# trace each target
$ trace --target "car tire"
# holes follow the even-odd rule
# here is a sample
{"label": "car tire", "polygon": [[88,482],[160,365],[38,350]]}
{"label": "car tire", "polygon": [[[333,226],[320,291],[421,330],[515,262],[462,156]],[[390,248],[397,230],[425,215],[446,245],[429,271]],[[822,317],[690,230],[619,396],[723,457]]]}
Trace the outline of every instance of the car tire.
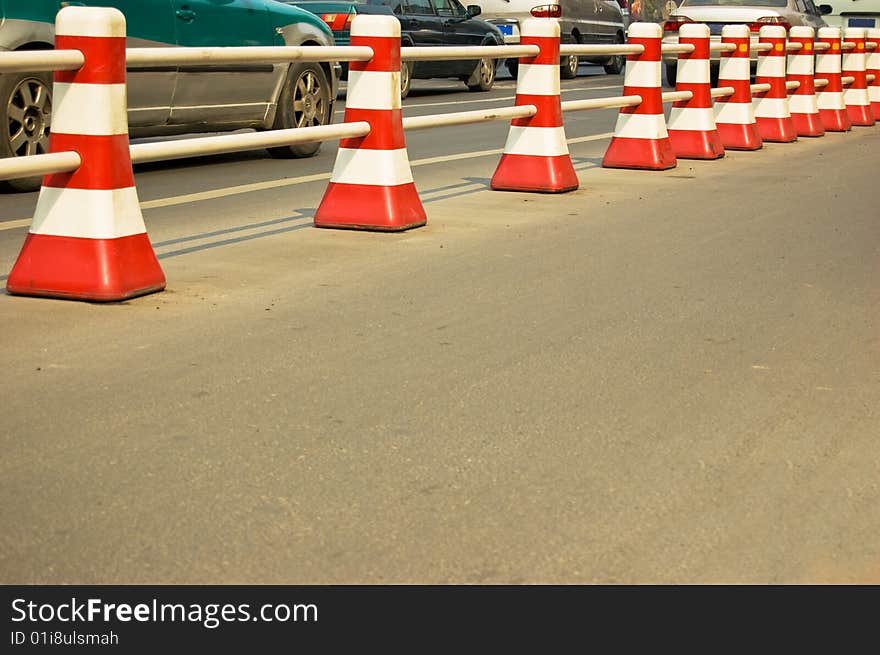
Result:
{"label": "car tire", "polygon": [[667,86],[674,87],[676,83],[677,75],[677,63],[666,63],[664,67]]}
{"label": "car tire", "polygon": [[561,79],[573,79],[577,77],[579,62],[579,57],[576,55],[570,55],[565,57],[560,68]]}
{"label": "car tire", "polygon": [[[307,62],[293,65],[288,69],[288,75],[280,96],[273,129],[287,129],[329,124],[332,119],[332,105],[330,97],[331,86],[322,67],[316,63]],[[269,152],[274,158],[298,158],[311,157],[319,151],[322,142],[307,143],[269,148]]]}
{"label": "car tire", "polygon": [[478,63],[476,68],[468,80],[465,82],[469,90],[473,92],[485,92],[491,90],[494,84],[496,69],[496,60],[491,58],[482,58]]}
{"label": "car tire", "polygon": [[[0,98],[3,102],[4,119],[2,124],[6,126],[0,138],[0,158],[49,153],[49,130],[51,122],[52,104],[52,73],[11,73],[0,75]],[[12,179],[0,183],[7,190],[22,192],[39,190],[41,183],[40,175],[26,178]]]}
{"label": "car tire", "polygon": [[513,79],[517,79],[518,73],[518,59],[511,58],[506,60],[505,65]]}
{"label": "car tire", "polygon": [[413,64],[412,62],[401,62],[401,68],[400,70],[401,74],[400,79],[401,99],[405,99],[409,94],[411,87]]}
{"label": "car tire", "polygon": [[[611,75],[618,75],[624,72],[626,59],[624,55],[614,55],[603,65],[604,73]],[[625,42],[622,36],[619,35],[615,40],[615,45],[621,45]]]}

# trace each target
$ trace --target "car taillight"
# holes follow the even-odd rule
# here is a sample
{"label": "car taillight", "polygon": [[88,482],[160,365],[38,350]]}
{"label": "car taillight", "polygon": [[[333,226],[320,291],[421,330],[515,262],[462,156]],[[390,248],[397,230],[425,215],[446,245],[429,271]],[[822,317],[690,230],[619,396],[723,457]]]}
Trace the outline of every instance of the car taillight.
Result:
{"label": "car taillight", "polygon": [[350,29],[351,22],[356,14],[354,13],[344,13],[340,14],[332,13],[325,13],[321,15],[321,19],[330,27],[332,31],[341,31]]}
{"label": "car taillight", "polygon": [[617,0],[617,2],[621,9],[628,9],[629,5],[629,0]]}
{"label": "car taillight", "polygon": [[663,29],[664,32],[678,32],[682,24],[693,23],[694,21],[687,17],[683,16],[670,16],[668,20],[664,22]]}
{"label": "car taillight", "polygon": [[555,4],[547,4],[549,5],[544,5],[533,7],[530,12],[532,16],[540,18],[560,18],[562,15],[562,9],[561,5]]}
{"label": "car taillight", "polygon": [[778,16],[765,16],[767,17],[762,17],[753,22],[749,23],[749,28],[750,32],[756,33],[760,31],[760,28],[766,25],[779,25],[783,27],[788,31],[791,27],[790,23],[786,20]]}

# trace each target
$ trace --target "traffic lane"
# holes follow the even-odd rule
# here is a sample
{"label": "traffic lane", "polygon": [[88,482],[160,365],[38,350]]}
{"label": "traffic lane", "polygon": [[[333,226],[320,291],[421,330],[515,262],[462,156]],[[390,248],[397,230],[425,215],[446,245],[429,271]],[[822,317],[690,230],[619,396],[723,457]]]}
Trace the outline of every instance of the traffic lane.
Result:
{"label": "traffic lane", "polygon": [[[870,164],[879,133],[863,130],[680,166],[663,174],[584,168],[581,191],[559,196],[480,192],[431,202],[428,227],[399,235],[307,230],[165,260],[173,291],[110,307],[7,297],[0,311],[19,320],[2,347],[11,384],[4,393],[8,425],[0,481],[7,503],[0,570],[9,582],[876,582],[880,333],[877,311],[878,227]],[[480,174],[476,160],[432,167],[430,177],[438,187]],[[600,159],[603,143],[572,147],[581,167]]]}
{"label": "traffic lane", "polygon": [[[140,165],[135,167],[137,187],[149,233],[154,242],[233,228],[245,224],[276,220],[286,215],[270,209],[254,195],[248,194],[253,200],[253,206],[241,205],[229,223],[218,223],[218,213],[199,210],[173,213],[170,224],[153,210],[175,204],[188,204],[206,197],[217,204],[223,204],[224,188],[233,194],[268,186],[268,194],[286,193],[295,200],[298,179],[311,179],[325,186],[332,170],[338,142],[325,142],[318,155],[309,159],[280,160],[270,157],[265,150],[258,150]],[[412,132],[407,135],[410,159],[417,160],[441,156],[455,156],[468,152],[501,149],[506,141],[508,121],[494,121],[486,123]],[[37,194],[0,194],[0,281],[5,278],[15,261],[35,207]],[[514,96],[501,89],[485,94],[452,92],[440,85],[427,97],[405,101],[405,115],[420,115],[512,105]],[[607,133],[614,122],[614,110],[572,113],[566,116],[571,136]],[[565,95],[572,99],[620,93],[603,85],[598,88],[572,86]],[[306,210],[313,210],[315,206],[296,205]],[[272,186],[276,182],[283,182],[285,186]]]}

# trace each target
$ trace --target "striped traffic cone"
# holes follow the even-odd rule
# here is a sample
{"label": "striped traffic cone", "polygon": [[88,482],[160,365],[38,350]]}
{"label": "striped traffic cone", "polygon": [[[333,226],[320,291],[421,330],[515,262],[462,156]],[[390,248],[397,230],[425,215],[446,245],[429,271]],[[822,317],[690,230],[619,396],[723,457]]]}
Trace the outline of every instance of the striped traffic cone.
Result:
{"label": "striped traffic cone", "polygon": [[817,51],[815,70],[815,77],[827,79],[829,83],[817,92],[817,103],[821,122],[827,132],[842,132],[850,130],[852,125],[844,103],[841,76],[841,32],[839,28],[833,27],[823,27],[818,30],[816,44],[828,44],[826,49]]}
{"label": "striped traffic cone", "polygon": [[789,99],[791,118],[798,136],[809,137],[824,137],[825,131],[819,118],[818,106],[815,94],[814,77],[814,29],[806,26],[793,26],[789,33],[790,43],[802,45],[800,49],[788,55],[787,70],[787,81],[799,82],[799,87],[793,91]]}
{"label": "striped traffic cone", "polygon": [[643,101],[635,107],[624,107],[620,109],[614,135],[603,159],[602,167],[663,170],[675,167],[677,162],[669,138],[664,117],[661,87],[661,28],[658,24],[637,22],[628,27],[628,44],[640,44],[645,48],[642,54],[627,56],[623,95],[640,95]]}
{"label": "striped traffic cone", "polygon": [[724,156],[724,149],[715,124],[711,92],[710,70],[709,27],[704,24],[683,24],[679,32],[679,44],[694,44],[694,51],[690,53],[680,53],[678,57],[676,91],[689,91],[693,93],[691,100],[674,102],[668,124],[669,139],[676,157],[692,159],[717,159]]}
{"label": "striped traffic cone", "polygon": [[763,144],[755,119],[750,83],[750,33],[747,25],[725,25],[722,29],[722,43],[736,45],[734,52],[723,52],[720,61],[718,87],[733,87],[734,93],[730,96],[717,98],[714,107],[716,127],[722,144],[725,149],[751,151],[761,149]]}
{"label": "striped traffic cone", "polygon": [[862,28],[846,28],[843,35],[844,41],[856,44],[854,49],[844,50],[842,61],[842,76],[852,76],[855,80],[844,92],[844,102],[849,117],[853,126],[873,126],[875,122],[868,93],[866,75],[866,30]]}
{"label": "striped traffic cone", "polygon": [[341,139],[330,182],[314,217],[314,225],[318,227],[387,231],[401,231],[426,224],[426,215],[414,184],[404,138],[400,92],[400,24],[396,17],[360,14],[353,19],[351,26],[351,46],[371,46],[375,55],[367,62],[350,62],[344,122],[367,121],[371,130],[367,136]]}
{"label": "striped traffic cone", "polygon": [[873,117],[880,122],[880,29],[875,28],[867,29],[867,35],[866,44],[875,44],[874,50],[869,50],[866,62],[866,70],[868,74],[874,74],[874,79],[868,88],[869,98],[871,105]]}
{"label": "striped traffic cone", "polygon": [[116,9],[72,6],[61,9],[56,16],[56,49],[82,51],[86,63],[76,71],[58,71],[54,75],[52,131],[50,137],[50,152],[76,151],[82,162],[75,172],[47,175],[43,179],[31,228],[6,284],[8,292],[15,294],[97,301],[117,301],[165,289],[165,278],[146,232],[135,187],[129,150],[125,72],[125,17]]}
{"label": "striped traffic cone", "polygon": [[530,117],[513,119],[503,153],[490,184],[493,190],[544,192],[555,193],[578,189],[579,181],[571,161],[563,125],[560,96],[559,62],[560,32],[559,22],[554,19],[526,19],[521,24],[520,45],[536,45],[541,49],[537,56],[519,58],[515,105],[534,105],[538,112]]}
{"label": "striped traffic cone", "polygon": [[769,52],[762,52],[758,54],[756,77],[756,84],[770,84],[770,91],[757,93],[753,100],[757,125],[763,141],[783,143],[797,141],[797,135],[790,113],[786,83],[786,29],[780,25],[764,25],[759,30],[759,43],[768,43],[772,46]]}

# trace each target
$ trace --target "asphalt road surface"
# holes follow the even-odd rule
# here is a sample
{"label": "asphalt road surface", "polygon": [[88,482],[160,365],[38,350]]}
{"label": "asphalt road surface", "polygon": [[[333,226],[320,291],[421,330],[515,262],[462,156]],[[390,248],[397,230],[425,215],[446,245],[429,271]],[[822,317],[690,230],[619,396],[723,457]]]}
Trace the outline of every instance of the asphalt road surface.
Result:
{"label": "asphalt road surface", "polygon": [[[147,226],[168,279],[168,291],[127,302],[101,305],[0,295],[2,413],[0,424],[0,583],[880,583],[880,126],[737,154],[657,173],[601,169],[615,111],[566,115],[566,129],[582,188],[565,195],[496,194],[487,188],[508,128],[502,123],[422,131],[407,137],[414,176],[428,213],[429,226],[397,235],[313,229],[310,224],[335,158],[333,143],[308,161],[280,162],[258,152],[137,167],[136,177]],[[416,82],[405,116],[511,104],[513,81],[503,79],[490,94],[469,94],[451,82]],[[25,236],[35,194],[0,196],[0,276],[4,281]],[[621,80],[585,66],[579,79],[564,84],[564,99],[618,94]]]}

